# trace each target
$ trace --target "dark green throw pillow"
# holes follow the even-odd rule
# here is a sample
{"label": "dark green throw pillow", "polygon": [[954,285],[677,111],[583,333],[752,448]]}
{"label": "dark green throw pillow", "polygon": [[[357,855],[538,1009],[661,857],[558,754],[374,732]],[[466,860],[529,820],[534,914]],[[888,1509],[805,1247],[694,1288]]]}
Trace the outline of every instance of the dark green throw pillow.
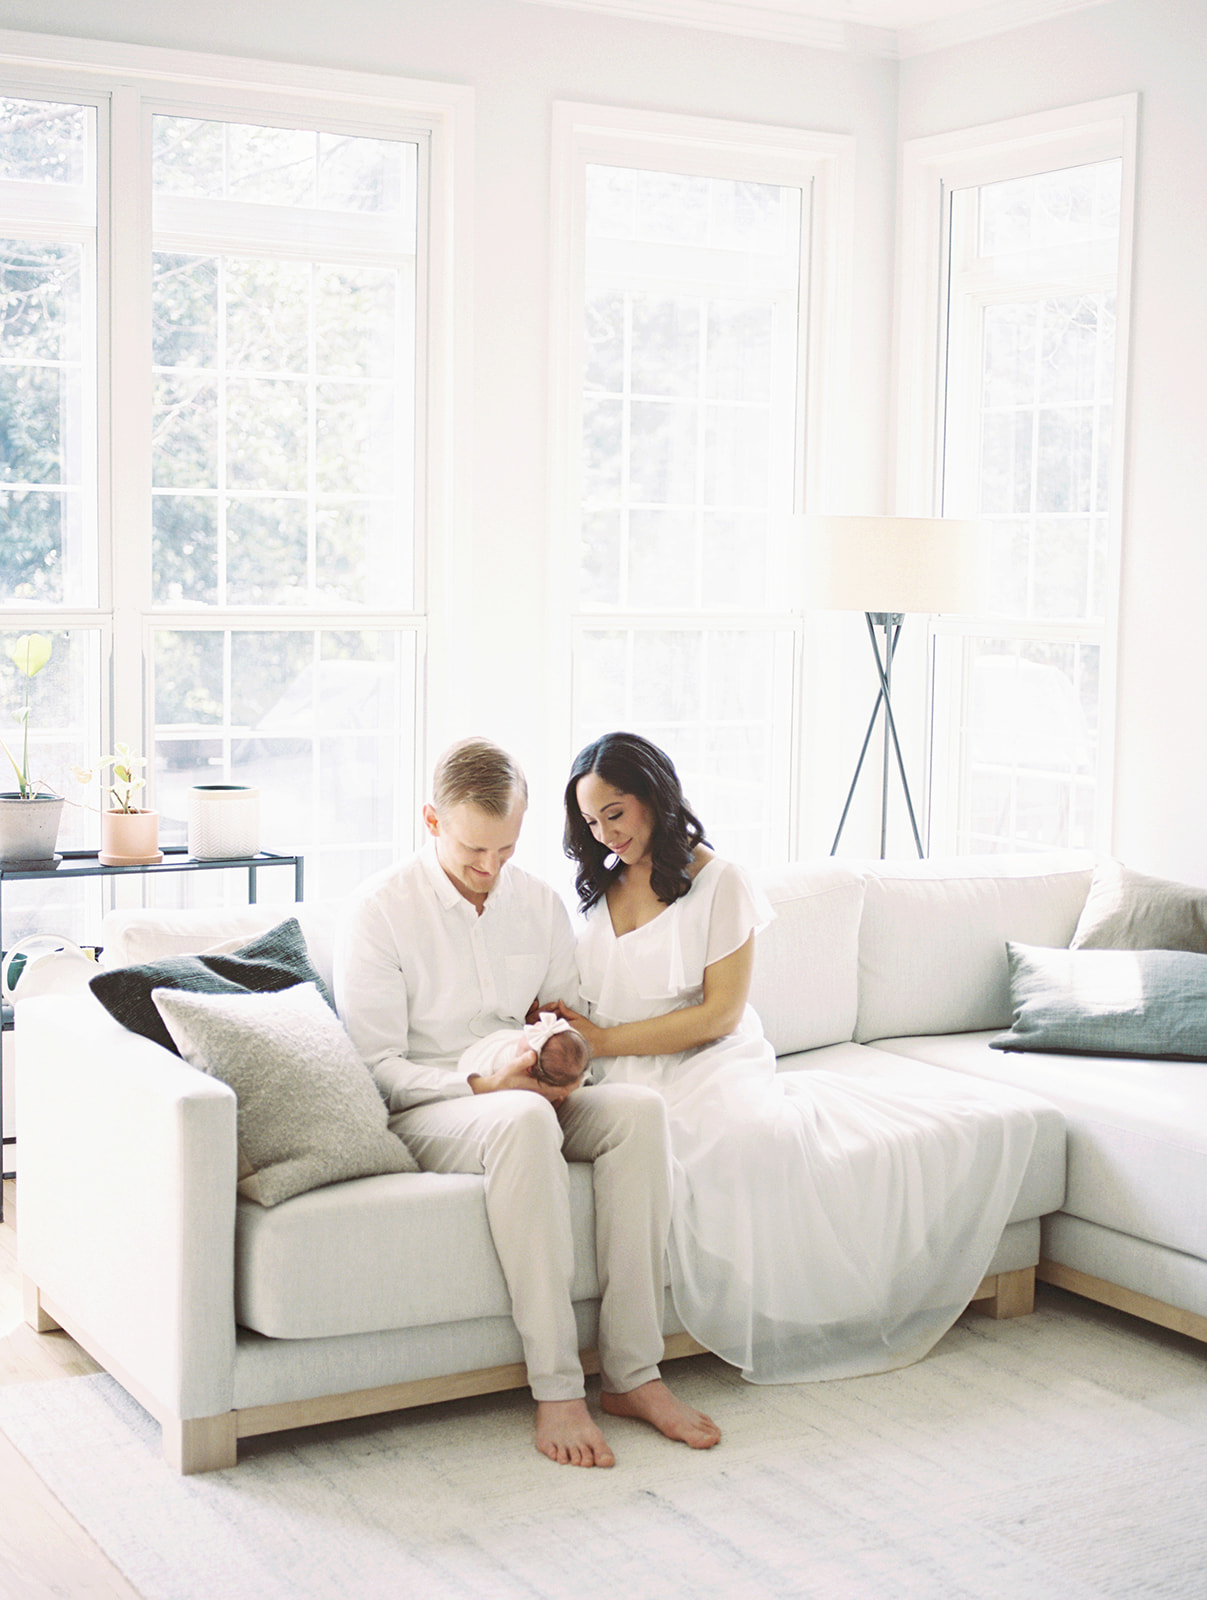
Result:
{"label": "dark green throw pillow", "polygon": [[291,917],[232,952],[166,957],[160,960],[101,972],[89,982],[93,993],[112,1015],[128,1029],[149,1038],[175,1054],[180,1054],[152,998],[153,989],[164,988],[211,994],[275,992],[306,982],[314,982],[329,1005],[335,1007],[324,982],[312,965],[298,920]]}

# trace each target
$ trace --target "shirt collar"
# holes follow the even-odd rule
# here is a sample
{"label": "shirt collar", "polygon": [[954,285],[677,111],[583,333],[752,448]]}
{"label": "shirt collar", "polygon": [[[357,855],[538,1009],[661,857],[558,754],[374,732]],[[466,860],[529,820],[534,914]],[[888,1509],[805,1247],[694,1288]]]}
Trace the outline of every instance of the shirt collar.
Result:
{"label": "shirt collar", "polygon": [[[445,872],[439,861],[434,838],[429,838],[419,857],[425,872],[442,907],[450,912],[460,905],[476,917],[477,910],[460,892]],[[482,910],[482,916],[501,898],[510,881],[511,863],[507,862],[503,866],[498,881],[488,895]]]}

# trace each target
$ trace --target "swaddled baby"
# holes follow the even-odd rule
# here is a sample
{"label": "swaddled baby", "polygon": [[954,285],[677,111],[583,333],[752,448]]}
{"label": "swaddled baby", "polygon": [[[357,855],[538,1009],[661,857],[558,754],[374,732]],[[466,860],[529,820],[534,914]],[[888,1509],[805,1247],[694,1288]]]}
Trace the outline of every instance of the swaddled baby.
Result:
{"label": "swaddled baby", "polygon": [[590,1060],[590,1048],[582,1035],[565,1021],[549,1013],[541,1013],[537,1021],[521,1028],[496,1030],[468,1047],[459,1057],[459,1070],[467,1077],[473,1074],[491,1076],[525,1049],[534,1050],[538,1059],[529,1070],[530,1076],[550,1087],[573,1089],[581,1083]]}

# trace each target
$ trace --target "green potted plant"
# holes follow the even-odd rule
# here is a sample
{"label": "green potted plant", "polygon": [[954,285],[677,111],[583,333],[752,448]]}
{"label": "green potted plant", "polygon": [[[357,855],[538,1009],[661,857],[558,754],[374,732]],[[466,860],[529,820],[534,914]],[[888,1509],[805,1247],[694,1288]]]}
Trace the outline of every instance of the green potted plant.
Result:
{"label": "green potted plant", "polygon": [[0,739],[0,744],[16,775],[18,790],[0,793],[0,865],[32,869],[55,865],[55,848],[64,800],[31,774],[29,758],[29,725],[32,680],[49,662],[54,642],[44,634],[26,634],[5,646],[5,653],[24,681],[23,704],[15,719],[21,730],[20,761],[6,742]]}
{"label": "green potted plant", "polygon": [[98,858],[102,864],[118,866],[150,864],[164,859],[158,844],[158,812],[133,805],[133,796],[146,785],[140,770],[146,766],[146,758],[134,755],[127,744],[118,743],[113,754],[102,758],[94,770],[73,766],[71,770],[78,781],[88,783],[98,774],[111,804],[101,811],[101,847]]}

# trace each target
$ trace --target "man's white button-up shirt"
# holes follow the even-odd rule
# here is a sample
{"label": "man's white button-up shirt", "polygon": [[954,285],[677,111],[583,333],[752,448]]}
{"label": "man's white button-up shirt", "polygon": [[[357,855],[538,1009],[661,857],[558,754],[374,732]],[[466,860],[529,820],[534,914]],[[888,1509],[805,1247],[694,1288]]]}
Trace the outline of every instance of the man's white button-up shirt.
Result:
{"label": "man's white button-up shirt", "polygon": [[466,1076],[456,1068],[465,1047],[497,1029],[521,1027],[534,1000],[546,1005],[559,998],[578,1010],[580,1004],[573,934],[567,910],[552,888],[508,861],[480,913],[459,892],[439,864],[433,840],[407,863],[375,875],[358,891],[342,922],[335,955],[335,996],[339,1013],[392,1113],[434,1100],[472,1093]]}

